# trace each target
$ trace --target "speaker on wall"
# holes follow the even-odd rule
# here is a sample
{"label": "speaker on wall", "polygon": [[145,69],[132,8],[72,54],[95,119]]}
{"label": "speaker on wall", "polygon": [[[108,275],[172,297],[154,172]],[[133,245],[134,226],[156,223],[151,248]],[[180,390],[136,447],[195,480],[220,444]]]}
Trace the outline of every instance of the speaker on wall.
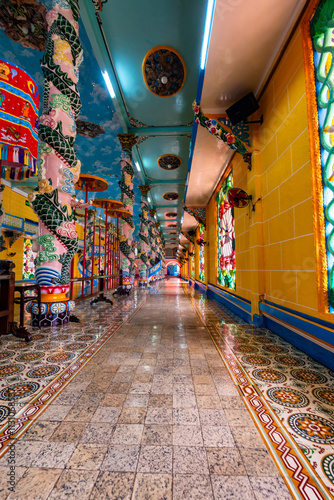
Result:
{"label": "speaker on wall", "polygon": [[226,113],[233,126],[237,124],[242,121],[245,121],[247,118],[249,116],[259,109],[259,105],[253,93],[250,92],[239,100],[226,110]]}

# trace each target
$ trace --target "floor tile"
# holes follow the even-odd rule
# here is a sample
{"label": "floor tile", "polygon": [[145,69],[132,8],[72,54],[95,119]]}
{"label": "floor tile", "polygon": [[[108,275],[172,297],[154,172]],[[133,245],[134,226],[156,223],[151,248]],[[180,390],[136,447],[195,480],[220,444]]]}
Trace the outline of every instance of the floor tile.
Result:
{"label": "floor tile", "polygon": [[102,470],[106,470],[120,472],[136,472],[137,464],[139,456],[140,446],[128,445],[111,445],[108,449],[107,453],[101,467]]}
{"label": "floor tile", "polygon": [[246,448],[240,448],[239,450],[247,472],[248,476],[279,476],[279,472],[267,450],[262,449]]}
{"label": "floor tile", "polygon": [[198,425],[200,424],[199,415],[197,409],[179,408],[175,408],[177,409],[173,409],[173,421],[174,425]]}
{"label": "floor tile", "polygon": [[138,465],[138,472],[155,473],[172,473],[173,463],[172,465],[173,451],[171,446],[142,446],[141,448]]}
{"label": "floor tile", "polygon": [[195,474],[174,474],[173,479],[173,500],[213,500],[213,494],[210,480],[209,476],[205,475]]}
{"label": "floor tile", "polygon": [[32,463],[32,467],[51,468],[64,468],[68,462],[74,451],[76,446],[74,443],[57,442],[41,443],[39,452],[35,454],[35,457]]}
{"label": "floor tile", "polygon": [[197,425],[173,425],[173,446],[185,446],[187,447],[192,446],[203,446],[203,439],[202,434],[201,427]]}
{"label": "floor tile", "polygon": [[107,407],[101,406],[96,409],[96,410],[91,420],[91,423],[103,422],[111,425],[116,424],[121,413],[121,408],[119,407]]}
{"label": "floor tile", "polygon": [[292,497],[282,477],[266,477],[262,476],[260,477],[249,477],[250,483],[253,489],[254,497],[255,495],[256,500],[292,500]]}
{"label": "floor tile", "polygon": [[109,443],[112,435],[114,431],[115,426],[108,425],[105,423],[88,423],[81,437],[80,441],[86,443],[100,443],[102,444]]}
{"label": "floor tile", "polygon": [[138,473],[136,476],[133,493],[132,500],[172,500],[172,474],[156,474]]}
{"label": "floor tile", "polygon": [[216,425],[220,426],[223,425],[227,425],[227,421],[225,411],[221,409],[201,409],[199,410],[199,414],[200,420],[202,425],[212,425],[210,426]]}
{"label": "floor tile", "polygon": [[55,430],[59,427],[60,423],[52,421],[39,421],[29,428],[23,436],[24,440],[32,441],[36,441],[49,440]]}
{"label": "floor tile", "polygon": [[99,406],[114,407],[122,407],[126,398],[126,394],[114,394],[106,393],[99,403]]}
{"label": "floor tile", "polygon": [[172,408],[173,406],[173,396],[171,395],[157,394],[153,394],[149,397],[148,406],[151,407],[155,407]]}
{"label": "floor tile", "polygon": [[172,445],[172,425],[145,425],[144,428],[142,438],[142,445]]}
{"label": "floor tile", "polygon": [[220,409],[222,408],[222,404],[219,397],[214,395],[209,395],[211,396],[205,395],[196,395],[197,405],[199,409]]}
{"label": "floor tile", "polygon": [[11,449],[0,459],[0,467],[8,467],[8,461],[15,457],[15,466],[27,467],[31,466],[36,457],[41,450],[44,445],[44,443],[40,441],[32,441],[30,442],[21,440],[16,443],[11,455]]}
{"label": "floor tile", "polygon": [[133,445],[140,444],[142,437],[144,425],[140,424],[117,424],[114,433],[111,440],[111,444],[118,445],[122,444]]}
{"label": "floor tile", "polygon": [[87,426],[87,422],[75,422],[63,421],[57,428],[51,436],[50,441],[57,442],[78,442],[80,439],[84,431]]}
{"label": "floor tile", "polygon": [[205,449],[204,447],[186,447],[174,446],[173,469],[174,473],[187,474],[209,474],[208,465]]}
{"label": "floor tile", "polygon": [[250,428],[245,429],[241,427],[231,427],[230,429],[234,439],[236,446],[240,447],[251,448],[255,448],[260,449],[258,448],[266,449],[265,444],[260,435],[255,429],[248,429]]}
{"label": "floor tile", "polygon": [[98,474],[98,471],[69,470],[64,470],[58,480],[49,497],[50,500],[58,500],[78,498],[81,500],[89,499],[89,497]]}
{"label": "floor tile", "polygon": [[238,499],[247,500],[255,500],[255,498],[251,485],[247,476],[211,476],[211,480],[214,493],[214,498],[217,500],[225,499],[223,500],[234,500]]}
{"label": "floor tile", "polygon": [[220,426],[216,425],[212,426],[206,426],[202,425],[202,430],[204,442],[204,446],[209,447],[234,447],[235,445],[233,437],[230,428],[227,426]]}
{"label": "floor tile", "polygon": [[108,445],[88,443],[79,443],[75,449],[73,454],[65,467],[68,469],[98,470],[100,467],[107,451]]}
{"label": "floor tile", "polygon": [[124,402],[124,407],[139,408],[144,408],[148,407],[149,395],[137,394],[139,395],[133,394],[129,394],[126,398]]}
{"label": "floor tile", "polygon": [[173,422],[173,410],[170,408],[158,407],[148,407],[147,409],[147,413],[145,423],[147,425],[155,424],[159,425],[172,424]]}
{"label": "floor tile", "polygon": [[67,414],[64,420],[66,421],[75,422],[90,422],[97,408],[97,406],[88,406],[75,404],[70,410]]}
{"label": "floor tile", "polygon": [[210,474],[218,475],[239,476],[246,476],[246,471],[238,449],[234,447],[224,447],[222,448],[207,448],[207,454]]}
{"label": "floor tile", "polygon": [[20,478],[15,486],[15,492],[11,492],[7,498],[11,500],[23,499],[28,500],[45,500],[47,499],[63,470],[62,469],[46,468],[36,468],[32,467],[27,469],[26,473]]}
{"label": "floor tile", "polygon": [[123,409],[119,417],[118,422],[120,424],[142,424],[145,422],[146,414],[146,408],[134,408],[128,407],[130,408],[123,408]]}
{"label": "floor tile", "polygon": [[70,411],[72,407],[72,405],[64,405],[52,404],[47,407],[47,408],[40,416],[38,420],[40,421],[44,420],[53,421],[61,421],[67,416]]}
{"label": "floor tile", "polygon": [[90,500],[130,500],[132,495],[135,473],[102,471],[101,471],[98,476],[91,494]]}

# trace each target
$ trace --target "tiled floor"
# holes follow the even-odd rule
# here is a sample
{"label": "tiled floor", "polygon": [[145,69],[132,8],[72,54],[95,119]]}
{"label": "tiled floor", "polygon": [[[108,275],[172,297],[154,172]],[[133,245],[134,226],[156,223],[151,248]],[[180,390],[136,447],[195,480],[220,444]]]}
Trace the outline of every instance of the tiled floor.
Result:
{"label": "tiled floor", "polygon": [[[115,307],[100,305],[91,319],[83,302],[76,313],[83,318],[82,324],[65,326],[60,333],[41,332],[50,338],[37,340],[24,348],[24,353],[44,352],[37,346],[39,342],[55,342],[54,348],[38,361],[38,368],[49,366],[48,358],[56,352],[65,356],[71,343],[89,342],[85,349],[74,350],[76,356],[66,366],[51,362],[59,368],[58,376],[72,368],[72,374],[47,400],[48,388],[59,381],[52,375],[42,378],[30,379],[28,373],[37,367],[26,367],[17,375],[22,376],[22,384],[34,380],[45,385],[30,396],[26,394],[21,436],[0,460],[0,498],[19,499],[130,499],[134,500],[183,499],[283,500],[293,498],[306,498],[302,490],[292,489],[292,497],[279,471],[285,474],[276,450],[269,442],[278,435],[276,431],[262,432],[251,404],[256,399],[246,392],[257,386],[247,378],[261,368],[241,359],[250,354],[276,356],[278,351],[262,353],[253,350],[257,337],[273,340],[262,345],[282,345],[267,332],[256,332],[234,318],[199,294],[186,294],[178,280],[174,279],[151,288],[151,293],[135,291],[130,299],[119,299]],[[311,498],[332,498],[329,489],[318,487],[321,481],[314,472],[315,480]],[[310,484],[307,466],[294,473],[295,483]],[[15,492],[9,492],[8,485],[11,458],[15,463]],[[3,358],[0,368],[25,362],[17,360],[20,351],[7,360]],[[264,382],[258,390],[257,398],[267,405]],[[322,405],[330,411],[323,418],[334,425],[333,415],[330,403]],[[254,346],[252,351],[232,351],[237,345]],[[311,456],[320,465],[323,455],[318,448]],[[4,340],[1,352],[13,352],[7,345],[15,340]],[[332,375],[326,372],[327,382],[322,386],[331,390]],[[319,365],[313,367],[308,360],[307,368],[319,373]],[[37,420],[28,420],[38,405]],[[275,371],[285,374],[286,369],[275,365]],[[299,456],[283,452],[290,460]],[[328,471],[333,470],[333,461],[328,460]],[[305,392],[304,387],[292,388],[299,393]],[[57,335],[70,335],[65,339],[57,339]],[[1,405],[8,406],[8,401],[0,400]],[[243,340],[235,342],[239,333]],[[328,485],[334,480],[326,476]],[[241,380],[237,371],[243,370]],[[314,410],[307,406],[307,414]],[[285,390],[289,387],[280,380]],[[268,413],[275,423],[275,416]],[[220,354],[225,356],[225,365]]]}

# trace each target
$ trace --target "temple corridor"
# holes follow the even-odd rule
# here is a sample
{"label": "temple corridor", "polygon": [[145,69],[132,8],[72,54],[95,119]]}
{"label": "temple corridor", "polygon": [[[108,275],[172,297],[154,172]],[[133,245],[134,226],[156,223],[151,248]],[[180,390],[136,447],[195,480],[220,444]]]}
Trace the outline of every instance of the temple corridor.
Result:
{"label": "temple corridor", "polygon": [[[57,330],[30,328],[34,337],[29,345],[10,336],[3,338],[0,353],[2,427],[0,431],[0,442],[3,456],[0,460],[0,498],[19,499],[182,499],[278,499],[299,498],[308,493],[310,498],[331,498],[330,463],[326,464],[325,456],[333,453],[334,434],[333,411],[333,373],[268,330],[254,328],[214,301],[195,291],[178,278],[172,277],[142,291],[135,287],[131,296],[116,298],[116,305],[100,304],[89,310],[88,301],[81,302],[76,311],[82,323],[66,325]],[[15,493],[8,491],[9,460],[14,457]],[[284,439],[284,446],[278,442],[279,435]],[[10,412],[14,401],[15,415]]]}

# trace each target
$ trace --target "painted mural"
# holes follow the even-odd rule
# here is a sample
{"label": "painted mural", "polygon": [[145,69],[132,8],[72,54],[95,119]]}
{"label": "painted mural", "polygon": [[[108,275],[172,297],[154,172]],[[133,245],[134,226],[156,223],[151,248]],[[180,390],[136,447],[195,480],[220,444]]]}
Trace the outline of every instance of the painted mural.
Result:
{"label": "painted mural", "polygon": [[[81,162],[81,173],[90,173],[101,177],[108,181],[109,187],[103,194],[104,198],[120,199],[121,194],[118,182],[121,178],[121,146],[116,134],[123,132],[99,66],[94,56],[93,51],[82,23],[79,19],[79,36],[83,51],[83,61],[80,67],[79,74],[78,89],[82,104],[77,126],[77,135],[75,143],[76,153]],[[34,0],[22,6],[22,23],[18,22],[10,2],[6,0],[3,2],[5,15],[0,19],[0,51],[3,59],[28,72],[32,79],[37,85],[40,97],[40,115],[41,113],[41,101],[43,93],[43,76],[40,64],[45,47],[46,35],[46,12],[52,8],[51,1],[38,2]],[[140,200],[139,181],[135,176],[133,180],[135,197],[134,210],[134,238],[138,241],[139,227]],[[34,19],[34,32],[39,36],[33,37],[29,30],[26,37],[24,37],[26,19]],[[76,195],[79,200],[84,197],[84,193],[77,191]],[[90,197],[96,197],[93,193]]]}
{"label": "painted mural", "polygon": [[228,191],[233,185],[233,177],[231,172],[218,192],[216,200],[217,204],[218,258],[218,284],[226,287],[235,290],[236,286],[235,250],[234,212],[234,210],[228,202],[227,195]]}

